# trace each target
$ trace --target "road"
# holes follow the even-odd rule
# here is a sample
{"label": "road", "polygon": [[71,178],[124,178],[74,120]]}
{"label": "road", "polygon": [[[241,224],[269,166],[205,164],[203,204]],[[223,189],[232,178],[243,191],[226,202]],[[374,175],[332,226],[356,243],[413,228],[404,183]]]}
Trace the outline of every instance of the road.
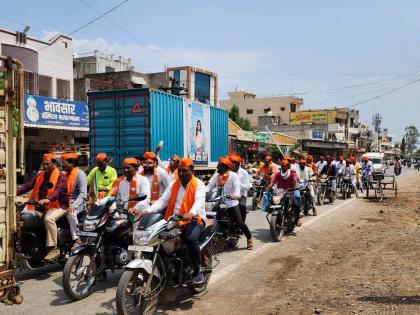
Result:
{"label": "road", "polygon": [[[217,293],[224,292],[223,288],[230,288],[225,294],[241,295],[241,287],[247,287],[245,283],[258,283],[259,275],[262,271],[262,257],[272,256],[274,252],[284,256],[285,250],[294,253],[301,247],[306,248],[308,240],[313,242],[311,233],[323,231],[322,235],[333,232],[328,230],[332,225],[331,217],[338,221],[342,215],[354,211],[355,205],[370,205],[365,201],[353,198],[344,201],[338,200],[332,205],[327,204],[318,208],[318,217],[307,216],[303,220],[304,224],[298,231],[297,236],[289,236],[279,243],[272,243],[264,213],[260,211],[253,211],[248,214],[247,221],[255,240],[254,250],[250,251],[245,249],[245,239],[241,239],[237,250],[222,253],[218,256],[220,263],[213,272],[207,294],[193,298],[183,293],[172,303],[165,303],[159,307],[158,314],[173,314],[181,311],[200,310],[202,314],[228,314],[214,304],[222,304],[223,299],[228,302],[226,295],[221,296]],[[108,281],[98,283],[93,294],[84,300],[72,304],[66,297],[61,286],[61,267],[54,265],[40,270],[18,273],[17,280],[21,282],[21,288],[24,299],[23,305],[11,307],[0,305],[0,314],[55,314],[59,312],[63,314],[74,314],[78,312],[85,314],[115,314],[115,289],[122,272],[116,272],[108,276]],[[251,294],[253,300],[258,306],[258,297],[264,293],[257,290]],[[404,169],[401,179],[406,176],[414,173],[414,171]],[[244,269],[248,270],[246,278],[242,273]],[[211,303],[206,301],[211,297],[215,300]],[[235,309],[231,309],[230,314],[236,314]],[[272,266],[268,265],[266,269],[270,270]],[[388,191],[386,195],[393,196]],[[260,314],[267,314],[266,310]],[[333,233],[339,233],[336,229]]]}

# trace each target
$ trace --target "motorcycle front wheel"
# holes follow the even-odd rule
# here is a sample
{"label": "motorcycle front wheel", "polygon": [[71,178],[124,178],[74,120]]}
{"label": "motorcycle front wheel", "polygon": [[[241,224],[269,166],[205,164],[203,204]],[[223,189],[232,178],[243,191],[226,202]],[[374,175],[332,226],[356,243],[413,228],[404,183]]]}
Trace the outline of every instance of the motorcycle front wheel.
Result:
{"label": "motorcycle front wheel", "polygon": [[86,253],[81,253],[81,254],[70,257],[67,261],[64,267],[62,278],[63,289],[66,295],[73,301],[77,301],[85,298],[89,296],[92,292],[92,288],[95,283],[96,278],[97,274],[97,268],[96,264],[92,264],[92,258],[90,254]]}
{"label": "motorcycle front wheel", "polygon": [[[125,270],[117,286],[116,299],[117,315],[131,315],[129,314],[151,315],[155,313],[159,297],[159,293],[149,298],[144,297],[140,293],[145,291],[149,275],[140,270]],[[152,291],[156,289],[158,284],[158,279],[154,277],[149,291]]]}
{"label": "motorcycle front wheel", "polygon": [[280,214],[276,215],[272,215],[270,219],[270,233],[272,238],[274,242],[280,242],[282,239],[284,235],[284,214]]}

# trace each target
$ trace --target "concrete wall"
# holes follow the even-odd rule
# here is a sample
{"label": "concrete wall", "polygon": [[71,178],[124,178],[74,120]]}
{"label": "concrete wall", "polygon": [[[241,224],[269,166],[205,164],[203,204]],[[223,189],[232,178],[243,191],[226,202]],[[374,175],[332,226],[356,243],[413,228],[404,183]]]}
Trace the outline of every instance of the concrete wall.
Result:
{"label": "concrete wall", "polygon": [[[296,104],[296,111],[300,111],[300,107],[303,103],[303,99],[297,99],[291,96],[257,98],[254,94],[240,91],[229,92],[230,99],[221,101],[219,103],[222,108],[229,111],[233,105],[238,105],[241,117],[248,118],[254,127],[258,126],[258,117],[267,115],[264,110],[269,108],[273,116],[277,116],[280,117],[280,124],[289,124],[289,115],[291,111],[292,104]],[[246,110],[253,110],[252,114],[248,114]]]}
{"label": "concrete wall", "polygon": [[[65,36],[56,36],[48,42],[42,41],[28,37],[26,44],[20,44],[16,42],[16,33],[4,29],[0,29],[0,44],[5,44],[21,47],[35,51],[38,55],[38,74],[48,76],[53,78],[52,83],[52,97],[56,98],[57,84],[57,79],[62,79],[70,82],[70,99],[73,99],[73,44],[72,39]],[[25,71],[30,71],[34,67],[27,67],[30,68]],[[26,56],[20,56],[21,59]],[[1,45],[0,46],[0,54],[1,52]]]}
{"label": "concrete wall", "polygon": [[87,74],[106,73],[106,67],[114,68],[114,71],[109,71],[111,72],[130,71],[134,68],[131,64],[131,60],[129,57],[128,59],[120,57],[116,58],[112,55],[107,55],[96,53],[94,55],[82,57],[78,57],[74,58],[74,78],[83,78]]}

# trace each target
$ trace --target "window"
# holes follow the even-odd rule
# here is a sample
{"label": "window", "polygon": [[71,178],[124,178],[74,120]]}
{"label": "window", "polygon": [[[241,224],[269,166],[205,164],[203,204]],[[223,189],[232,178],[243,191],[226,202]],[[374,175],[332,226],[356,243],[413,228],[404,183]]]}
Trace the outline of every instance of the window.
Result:
{"label": "window", "polygon": [[253,109],[247,109],[247,113],[248,115],[252,115],[253,113]]}
{"label": "window", "polygon": [[68,43],[67,42],[63,42],[64,48],[68,48]]}
{"label": "window", "polygon": [[35,81],[36,75],[33,73],[24,71],[24,92],[27,94],[35,95],[35,87],[36,83]]}
{"label": "window", "polygon": [[105,72],[108,72],[106,73],[111,72],[115,72],[115,68],[108,66],[105,67]]}
{"label": "window", "polygon": [[201,102],[206,104],[210,104],[211,103],[210,94],[210,88],[211,90],[210,81],[210,76],[206,74],[199,72],[195,72],[195,87],[194,91],[195,95],[195,99],[196,99]]}
{"label": "window", "polygon": [[264,113],[267,113],[271,111],[271,108],[265,108],[264,111]]}
{"label": "window", "polygon": [[280,109],[281,111],[285,111],[285,107],[281,107]]}
{"label": "window", "polygon": [[296,104],[290,103],[290,111],[292,112],[296,112]]}
{"label": "window", "polygon": [[57,93],[56,98],[61,99],[70,99],[70,81],[61,79],[57,79],[57,87],[56,89]]}
{"label": "window", "polygon": [[38,76],[38,80],[39,88],[38,95],[46,97],[52,97],[52,78],[48,76],[40,75]]}

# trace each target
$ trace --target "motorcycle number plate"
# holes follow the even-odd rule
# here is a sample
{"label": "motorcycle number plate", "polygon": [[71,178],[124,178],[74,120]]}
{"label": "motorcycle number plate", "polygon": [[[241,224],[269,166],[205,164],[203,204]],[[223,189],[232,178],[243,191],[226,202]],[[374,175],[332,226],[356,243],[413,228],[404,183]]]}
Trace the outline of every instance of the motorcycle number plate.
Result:
{"label": "motorcycle number plate", "polygon": [[130,245],[128,248],[129,251],[142,252],[153,252],[154,248],[150,246],[144,246],[134,245]]}
{"label": "motorcycle number plate", "polygon": [[93,237],[97,237],[98,235],[98,233],[94,232],[78,231],[76,234],[79,236]]}

